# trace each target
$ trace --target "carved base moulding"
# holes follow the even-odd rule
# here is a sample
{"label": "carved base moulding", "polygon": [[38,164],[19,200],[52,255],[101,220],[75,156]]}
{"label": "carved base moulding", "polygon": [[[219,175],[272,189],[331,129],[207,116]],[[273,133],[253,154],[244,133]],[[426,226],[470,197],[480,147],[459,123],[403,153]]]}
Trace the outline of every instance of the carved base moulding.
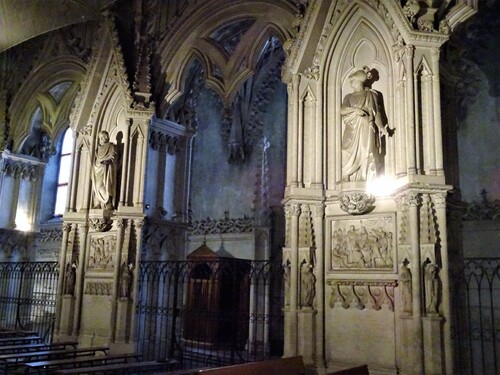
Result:
{"label": "carved base moulding", "polygon": [[327,236],[327,257],[329,271],[336,271],[352,273],[396,272],[396,230],[394,213],[354,218],[350,216],[346,217],[328,217]]}
{"label": "carved base moulding", "polygon": [[356,308],[362,310],[366,308],[371,308],[375,310],[381,310],[383,305],[386,305],[389,310],[394,311],[394,288],[398,286],[396,281],[370,281],[348,280],[326,280],[331,289],[329,304],[330,308],[341,307],[345,309],[352,308]]}

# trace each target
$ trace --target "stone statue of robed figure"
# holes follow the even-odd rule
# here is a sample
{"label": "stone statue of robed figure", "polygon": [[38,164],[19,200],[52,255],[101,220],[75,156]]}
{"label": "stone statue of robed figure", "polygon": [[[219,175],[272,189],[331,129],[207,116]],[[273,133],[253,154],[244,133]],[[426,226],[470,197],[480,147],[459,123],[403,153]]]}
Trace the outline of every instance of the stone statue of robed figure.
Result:
{"label": "stone statue of robed figure", "polygon": [[114,206],[113,202],[116,192],[116,170],[117,154],[115,145],[110,142],[108,131],[101,131],[99,134],[99,144],[96,150],[92,173],[92,179],[94,199],[94,208],[102,208],[108,210],[113,210]]}
{"label": "stone statue of robed figure", "polygon": [[344,130],[342,138],[342,181],[369,181],[383,173],[383,160],[382,135],[390,134],[381,93],[371,89],[369,84],[372,77],[370,72],[367,68],[363,70],[358,70],[350,75],[349,79],[353,92],[348,94],[344,97],[340,112],[344,126]]}

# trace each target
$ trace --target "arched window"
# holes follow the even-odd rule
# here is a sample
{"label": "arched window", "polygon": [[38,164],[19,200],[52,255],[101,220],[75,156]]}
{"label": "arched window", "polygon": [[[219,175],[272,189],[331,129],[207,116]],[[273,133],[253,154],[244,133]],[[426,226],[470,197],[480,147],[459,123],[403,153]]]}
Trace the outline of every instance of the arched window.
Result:
{"label": "arched window", "polygon": [[64,213],[68,192],[69,181],[71,172],[73,145],[73,132],[69,127],[66,131],[62,141],[58,175],[54,213],[55,217]]}

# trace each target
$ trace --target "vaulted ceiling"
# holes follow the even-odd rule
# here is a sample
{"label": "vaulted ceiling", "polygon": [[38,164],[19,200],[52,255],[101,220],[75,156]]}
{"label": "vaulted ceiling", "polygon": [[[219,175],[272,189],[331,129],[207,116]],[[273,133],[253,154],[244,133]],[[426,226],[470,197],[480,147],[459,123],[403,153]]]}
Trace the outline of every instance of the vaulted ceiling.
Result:
{"label": "vaulted ceiling", "polygon": [[38,35],[69,25],[94,19],[101,17],[101,10],[114,2],[116,0],[0,0],[0,52]]}

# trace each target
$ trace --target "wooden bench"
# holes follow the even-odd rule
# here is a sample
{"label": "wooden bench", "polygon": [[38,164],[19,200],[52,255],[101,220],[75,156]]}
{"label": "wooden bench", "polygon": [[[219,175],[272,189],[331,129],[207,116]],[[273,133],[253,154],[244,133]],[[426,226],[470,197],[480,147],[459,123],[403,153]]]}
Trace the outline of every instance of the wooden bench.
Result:
{"label": "wooden bench", "polygon": [[0,338],[0,347],[12,345],[16,345],[37,343],[43,340],[41,337],[37,336],[28,336],[24,337],[18,337]]}
{"label": "wooden bench", "polygon": [[79,342],[73,341],[65,341],[45,344],[47,343],[29,344],[23,344],[4,346],[0,347],[0,354],[12,354],[17,353],[32,352],[48,350],[64,349],[68,349],[68,347],[75,349]]}
{"label": "wooden bench", "polygon": [[112,374],[143,373],[165,371],[171,370],[178,365],[178,361],[168,361],[164,362],[152,361],[142,362],[120,364],[114,364],[102,365],[87,367],[82,367],[71,369],[65,369],[56,371],[55,374],[61,375],[92,374]]}
{"label": "wooden bench", "polygon": [[56,370],[69,369],[92,366],[112,364],[129,363],[139,362],[142,356],[132,353],[130,354],[123,354],[88,357],[80,357],[65,359],[30,362],[24,363],[25,368],[25,374],[34,373],[45,373],[52,372]]}
{"label": "wooden bench", "polygon": [[330,373],[327,375],[369,375],[368,366],[366,365],[356,367],[342,370],[341,370]]}
{"label": "wooden bench", "polygon": [[8,374],[10,370],[17,367],[22,364],[28,362],[57,359],[74,358],[81,356],[93,356],[99,352],[106,354],[109,349],[108,347],[91,347],[87,348],[66,349],[64,350],[59,349],[28,352],[5,354],[0,355],[0,371],[3,371]]}
{"label": "wooden bench", "polygon": [[269,360],[242,364],[217,368],[202,370],[198,370],[195,374],[212,375],[256,375],[254,374],[263,375],[305,375],[305,368],[302,357],[298,356],[299,357],[293,357]]}
{"label": "wooden bench", "polygon": [[34,336],[38,335],[38,332],[34,331],[16,330],[4,330],[0,331],[0,338],[22,337],[30,336]]}

